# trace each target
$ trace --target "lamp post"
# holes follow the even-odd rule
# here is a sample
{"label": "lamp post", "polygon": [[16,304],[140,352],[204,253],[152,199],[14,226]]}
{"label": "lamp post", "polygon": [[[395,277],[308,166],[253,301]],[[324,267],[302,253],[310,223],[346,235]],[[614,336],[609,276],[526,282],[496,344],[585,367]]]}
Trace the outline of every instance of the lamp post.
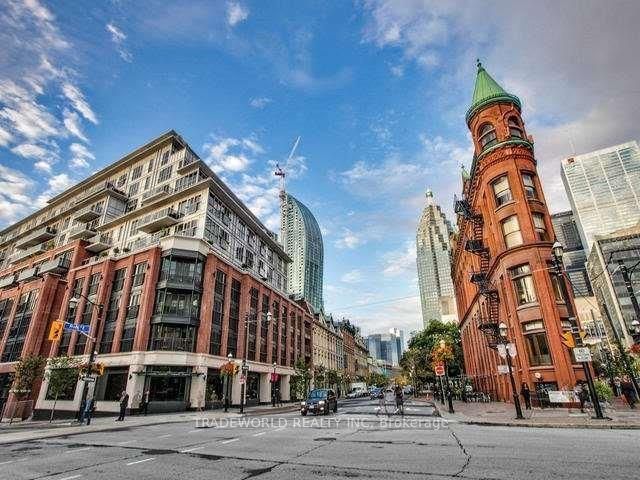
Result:
{"label": "lamp post", "polygon": [[[561,243],[556,240],[552,247],[552,254],[554,261],[558,282],[561,292],[562,298],[566,306],[573,334],[579,331],[576,320],[572,301],[568,294],[568,290],[566,284],[562,259],[563,255],[563,247]],[[604,417],[594,383],[589,362],[581,362],[582,364],[590,395],[593,403],[596,419],[604,419]],[[582,337],[574,335],[578,344],[582,346]]]}
{"label": "lamp post", "polygon": [[[69,308],[75,309],[80,301],[78,296],[84,298],[87,303],[91,305],[91,307],[97,311],[97,320],[96,331],[93,336],[81,332],[79,332],[87,337],[89,341],[90,351],[88,362],[87,372],[83,380],[83,387],[78,417],[81,422],[83,418],[83,404],[87,401],[88,389],[88,382],[87,377],[92,371],[92,367],[97,353],[95,350],[95,344],[97,340],[97,335],[101,328],[102,316],[104,305],[95,303],[81,293],[77,296],[73,296],[69,301]],[[89,425],[91,420],[91,407],[87,411],[87,425]]]}
{"label": "lamp post", "polygon": [[523,416],[518,394],[513,373],[513,367],[511,353],[509,350],[510,343],[508,340],[508,326],[503,322],[501,322],[498,327],[498,333],[503,345],[505,346],[505,350],[508,370],[514,403],[516,411],[516,419],[523,419]]}
{"label": "lamp post", "polygon": [[271,378],[271,393],[272,407],[276,407],[276,394],[275,387],[276,371],[277,363],[273,361],[273,370]]}
{"label": "lamp post", "polygon": [[[240,413],[244,413],[244,408],[246,392],[246,385],[248,377],[249,367],[247,362],[248,360],[249,332],[249,327],[250,323],[255,323],[258,321],[256,313],[250,314],[248,311],[245,315],[245,341],[241,371],[241,378],[242,382],[241,384]],[[267,312],[265,316],[261,321],[268,323],[272,321],[273,316],[271,312]]]}
{"label": "lamp post", "polygon": [[[229,403],[230,405],[229,392],[229,374],[224,375],[223,395],[224,393],[224,411],[228,413]],[[233,355],[230,351],[227,356],[229,364],[230,363],[231,363],[233,359]]]}
{"label": "lamp post", "polygon": [[631,323],[631,328],[630,332],[633,338],[635,343],[640,343],[640,321],[637,320],[639,319],[634,319]]}

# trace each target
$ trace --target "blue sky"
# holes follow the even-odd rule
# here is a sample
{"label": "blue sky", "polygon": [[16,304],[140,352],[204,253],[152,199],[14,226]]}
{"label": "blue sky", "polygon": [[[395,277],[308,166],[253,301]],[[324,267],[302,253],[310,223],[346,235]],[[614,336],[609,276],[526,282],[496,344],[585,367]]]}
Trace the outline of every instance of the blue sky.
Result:
{"label": "blue sky", "polygon": [[277,181],[272,175],[274,162],[284,163],[295,137],[302,136],[296,155],[287,166],[287,189],[315,212],[325,237],[325,298],[327,310],[354,319],[366,333],[397,327],[410,331],[420,327],[415,266],[415,230],[427,187],[434,189],[437,200],[450,213],[453,193],[459,189],[459,163],[471,163],[470,143],[463,117],[473,90],[476,57],[481,57],[493,77],[523,100],[528,132],[534,135],[546,195],[553,212],[567,207],[558,175],[561,157],[636,138],[639,99],[637,62],[639,9],[636,2],[616,2],[615,9],[590,1],[514,3],[410,0],[312,2],[192,1],[79,1],[9,0],[0,7],[0,42],[8,47],[0,53],[0,226],[22,217],[56,193],[168,129],[176,129],[270,227],[277,229]]}

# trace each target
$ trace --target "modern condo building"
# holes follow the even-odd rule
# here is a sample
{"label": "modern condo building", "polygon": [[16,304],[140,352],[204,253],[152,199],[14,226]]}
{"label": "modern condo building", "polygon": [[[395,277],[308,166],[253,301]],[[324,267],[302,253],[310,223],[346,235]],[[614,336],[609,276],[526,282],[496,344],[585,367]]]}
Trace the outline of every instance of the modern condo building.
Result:
{"label": "modern condo building", "polygon": [[[117,410],[117,399],[123,388],[130,394],[132,408],[136,408],[143,391],[150,390],[151,410],[176,410],[220,402],[223,394],[220,368],[230,355],[235,363],[247,355],[249,368],[246,382],[247,402],[269,402],[272,388],[279,388],[283,399],[289,399],[289,381],[296,358],[311,362],[312,315],[305,302],[296,302],[288,297],[286,270],[290,259],[276,238],[173,130],[156,138],[48,201],[48,205],[0,232],[0,392],[5,392],[16,360],[29,354],[88,357],[92,342],[76,332],[66,331],[59,341],[48,341],[47,333],[54,319],[88,326],[96,341],[97,360],[107,368],[94,385],[99,411]],[[79,407],[82,389],[80,384],[58,400],[58,408],[72,411]],[[33,392],[38,411],[52,407],[46,379],[38,392]],[[240,377],[234,376],[231,392],[232,403],[240,402]],[[274,362],[281,384],[269,385]]]}

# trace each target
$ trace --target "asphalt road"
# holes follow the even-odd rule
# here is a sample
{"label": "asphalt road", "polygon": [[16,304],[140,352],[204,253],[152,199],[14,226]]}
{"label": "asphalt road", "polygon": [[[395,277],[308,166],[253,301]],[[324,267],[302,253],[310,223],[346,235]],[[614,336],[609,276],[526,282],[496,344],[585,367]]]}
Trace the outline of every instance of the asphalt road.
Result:
{"label": "asphalt road", "polygon": [[5,445],[0,450],[0,479],[44,479],[51,480],[120,479],[275,479],[443,479],[447,478],[496,479],[625,479],[638,478],[640,431],[483,427],[444,422],[433,415],[430,407],[408,402],[406,415],[375,416],[376,401],[363,400],[341,401],[337,415],[304,418],[295,412],[238,419],[198,425],[191,422],[134,427],[123,426],[115,431],[92,433]]}

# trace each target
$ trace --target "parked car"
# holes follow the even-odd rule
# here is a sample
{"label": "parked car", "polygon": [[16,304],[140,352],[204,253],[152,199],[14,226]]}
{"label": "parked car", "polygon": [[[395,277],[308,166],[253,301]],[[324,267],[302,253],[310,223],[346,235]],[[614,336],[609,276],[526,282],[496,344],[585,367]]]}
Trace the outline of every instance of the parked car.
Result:
{"label": "parked car", "polygon": [[373,387],[370,391],[370,397],[372,400],[381,398],[383,395],[383,389],[379,387]]}
{"label": "parked car", "polygon": [[413,388],[411,385],[407,385],[403,387],[403,392],[405,395],[409,395],[413,393]]}
{"label": "parked car", "polygon": [[337,412],[337,398],[335,392],[330,389],[313,389],[310,393],[307,399],[301,402],[300,410],[302,416],[306,416],[307,413],[322,414],[326,415],[330,412]]}

